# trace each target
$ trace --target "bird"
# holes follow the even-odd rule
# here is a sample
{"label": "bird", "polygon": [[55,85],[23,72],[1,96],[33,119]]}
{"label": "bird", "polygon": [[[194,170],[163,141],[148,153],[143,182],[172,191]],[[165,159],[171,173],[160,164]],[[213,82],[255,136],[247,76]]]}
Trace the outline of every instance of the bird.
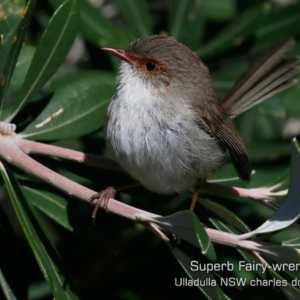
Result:
{"label": "bird", "polygon": [[[294,44],[294,39],[289,39],[275,43],[249,67],[243,75],[222,99],[218,100],[208,69],[198,56],[187,47],[172,37],[163,35],[155,35],[140,38],[134,41],[125,49],[103,47],[102,50],[119,58],[121,62],[117,78],[116,89],[108,106],[104,128],[107,147],[112,156],[125,171],[147,189],[160,194],[168,194],[181,193],[192,188],[194,192],[190,209],[193,210],[196,203],[201,182],[221,168],[224,163],[226,151],[229,151],[230,157],[238,175],[242,180],[249,181],[251,177],[251,166],[245,144],[231,119],[275,94],[296,84],[297,80],[292,77],[299,72],[299,58],[285,58],[286,53],[290,51]],[[93,196],[92,200],[98,198],[106,201],[115,194],[111,187]]]}

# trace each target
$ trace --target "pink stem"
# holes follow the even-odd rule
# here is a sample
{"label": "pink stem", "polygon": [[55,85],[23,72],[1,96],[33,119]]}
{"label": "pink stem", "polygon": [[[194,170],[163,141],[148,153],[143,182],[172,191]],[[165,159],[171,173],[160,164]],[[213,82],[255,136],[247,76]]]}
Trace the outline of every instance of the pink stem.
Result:
{"label": "pink stem", "polygon": [[110,159],[97,156],[96,155],[88,154],[78,151],[51,145],[41,143],[23,139],[19,139],[18,145],[21,150],[28,155],[33,154],[37,154],[57,157],[60,158],[75,161],[79,163],[83,163],[90,166],[103,168],[111,170],[122,171],[121,167],[114,161]]}
{"label": "pink stem", "polygon": [[[1,140],[0,157],[16,167],[44,181],[48,184],[56,188],[65,193],[69,196],[78,198],[82,200],[86,201],[97,192],[95,192],[74,182],[44,166],[33,159],[20,150],[19,145],[23,145],[21,148],[26,150],[26,145],[37,145],[39,149],[43,149],[42,144],[33,142],[26,143],[26,142],[17,136],[2,136]],[[110,199],[106,204],[106,209],[113,213],[133,221],[150,222],[158,223],[153,219],[160,216],[133,207],[118,201],[114,199]],[[233,247],[257,251],[260,246],[266,245],[265,243],[253,241],[254,240],[239,240],[237,235],[231,233],[223,232],[214,229],[206,228],[207,233],[212,241],[213,242]],[[49,146],[44,148],[57,151],[57,147]],[[29,153],[36,153],[36,151],[27,149]],[[59,154],[62,155],[63,151],[58,150]],[[68,153],[73,153],[68,150],[64,155]],[[79,154],[75,150],[75,154]]]}
{"label": "pink stem", "polygon": [[[21,150],[28,155],[33,154],[45,155],[75,161],[87,165],[95,167],[99,167],[105,169],[118,171],[122,171],[121,167],[113,160],[86,153],[57,146],[45,144],[28,140],[23,139],[19,139],[18,145]],[[212,192],[241,197],[246,198],[252,198],[252,194],[246,189],[235,187],[226,186],[219,184],[207,182],[202,182],[201,189]]]}

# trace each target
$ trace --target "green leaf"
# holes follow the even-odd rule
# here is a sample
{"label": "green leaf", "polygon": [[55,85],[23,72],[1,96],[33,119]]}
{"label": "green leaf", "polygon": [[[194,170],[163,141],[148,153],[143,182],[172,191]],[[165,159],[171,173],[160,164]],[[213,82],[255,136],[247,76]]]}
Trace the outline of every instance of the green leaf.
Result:
{"label": "green leaf", "polygon": [[[7,215],[2,209],[0,205],[0,241],[1,247],[0,254],[0,292],[2,288],[3,293],[7,299],[26,299],[28,290],[27,287],[27,282],[26,273],[27,271],[24,267],[22,263],[24,259],[24,254],[19,252],[19,239],[14,232],[13,228]],[[19,272],[15,273],[16,268]]]}
{"label": "green leaf", "polygon": [[209,218],[210,221],[217,230],[218,228],[218,230],[232,233],[237,234],[240,232],[232,226],[227,224],[223,222],[213,218]]}
{"label": "green leaf", "polygon": [[291,225],[297,220],[300,215],[300,188],[299,184],[300,172],[300,148],[298,143],[296,139],[293,139],[292,146],[291,171],[291,177],[289,189],[287,196],[284,202],[271,218],[259,227],[251,232],[244,234],[240,236],[241,239],[245,239],[253,236],[257,234],[272,232],[283,229]]}
{"label": "green leaf", "polygon": [[[299,76],[297,77],[298,81],[298,84],[297,84],[292,88],[285,91],[285,92],[281,94],[280,103],[281,107],[284,108],[285,113],[285,117],[287,116],[292,117],[299,118],[300,114],[300,101],[298,101],[299,97],[300,89]],[[299,52],[297,53],[300,53],[300,48],[299,46]]]}
{"label": "green leaf", "polygon": [[101,247],[103,240],[105,240],[108,233],[100,232],[99,228],[95,227],[92,221],[90,208],[88,204],[82,202],[72,201],[70,202],[68,198],[61,195],[49,187],[37,186],[31,183],[26,182],[22,182],[21,190],[27,200],[35,206],[39,210],[58,224],[73,233],[78,237],[85,240],[86,246],[91,245],[94,247]]}
{"label": "green leaf", "polygon": [[31,283],[29,287],[28,298],[29,299],[43,299],[47,297],[47,296],[50,297],[51,293],[51,292],[48,285],[46,281],[39,281],[37,282]]}
{"label": "green leaf", "polygon": [[151,20],[148,6],[145,0],[141,0],[137,1],[133,0],[115,0],[114,2],[117,4],[120,11],[123,16],[130,27],[130,31],[136,39],[142,36],[148,36],[152,34],[151,25]]}
{"label": "green leaf", "polygon": [[[180,42],[181,42],[187,46],[191,49],[194,50],[198,49],[200,45],[203,40],[205,34],[206,14],[206,4],[212,0],[194,0],[194,1],[186,17],[185,21],[180,28],[180,34],[178,38]],[[197,28],[197,30],[194,29]]]}
{"label": "green leaf", "polygon": [[5,14],[5,17],[1,17],[0,20],[1,36],[0,47],[0,110],[2,109],[5,98],[15,66],[20,51],[27,33],[27,29],[32,17],[34,10],[35,0],[29,0],[25,7],[25,1],[21,1],[14,3],[5,1],[1,6],[1,13]]}
{"label": "green leaf", "polygon": [[8,90],[7,95],[7,96],[4,103],[3,102],[2,118],[5,119],[11,114],[14,108],[13,106],[15,102],[16,98],[16,97],[24,82],[24,80],[28,71],[35,49],[35,48],[31,46],[23,45],[14,70]]}
{"label": "green leaf", "polygon": [[21,51],[17,62],[15,67],[11,81],[8,92],[8,95],[16,94],[21,88],[28,70],[35,51],[35,48],[31,46],[24,45]]}
{"label": "green leaf", "polygon": [[56,194],[38,189],[39,188],[33,188],[23,185],[21,188],[23,194],[32,204],[49,217],[68,230],[73,231],[72,226],[69,221],[69,213],[67,209],[68,202],[67,199]]}
{"label": "green leaf", "polygon": [[113,23],[108,20],[102,13],[102,12],[94,7],[86,0],[79,0],[80,9],[81,25],[81,31],[85,38],[89,40],[92,43],[97,46],[108,46],[125,47],[130,43],[131,39],[126,32],[122,31],[115,27]]}
{"label": "green leaf", "polygon": [[270,9],[269,5],[264,4],[253,8],[251,11],[247,11],[242,14],[227,27],[215,37],[200,49],[194,52],[198,55],[204,59],[215,56],[224,52],[234,47],[255,31],[263,22],[267,15]]}
{"label": "green leaf", "polygon": [[[286,286],[279,286],[280,288],[288,299],[293,300],[298,300],[300,297],[300,292],[295,286],[299,286],[299,284],[297,284],[294,286],[289,283],[288,284],[287,280],[271,269],[268,269],[268,271],[274,279],[280,280],[280,282],[287,282],[287,284]],[[300,279],[294,279],[294,280],[298,281]]]}
{"label": "green leaf", "polygon": [[183,34],[185,31],[185,26],[188,16],[188,15],[193,7],[194,0],[172,0],[170,4],[169,23],[169,29],[170,35],[174,37],[178,40],[180,40],[180,37],[185,34]]}
{"label": "green leaf", "polygon": [[[287,157],[290,153],[290,147],[289,143],[266,142],[262,141],[258,143],[258,142],[254,140],[254,141],[248,144],[247,145],[247,149],[252,162],[253,161],[259,162],[277,159],[283,157]],[[258,120],[259,116],[256,115]],[[253,120],[253,117],[250,119]],[[247,124],[248,124],[249,127],[249,121]]]}
{"label": "green leaf", "polygon": [[298,35],[300,31],[300,20],[299,15],[300,7],[300,3],[295,3],[294,5],[280,6],[272,9],[262,25],[254,31],[255,37],[255,46],[260,47],[267,45],[284,38]]}
{"label": "green leaf", "polygon": [[0,287],[1,287],[4,294],[6,298],[6,299],[13,300],[17,300],[17,299],[7,282],[5,278],[3,273],[2,272],[0,267]]}
{"label": "green leaf", "polygon": [[106,109],[110,98],[114,91],[113,77],[101,74],[92,74],[81,78],[58,89],[49,103],[35,121],[21,133],[24,137],[37,140],[53,140],[77,137],[90,133],[103,126]]}
{"label": "green leaf", "polygon": [[264,247],[260,247],[260,250],[264,257],[265,256],[266,256],[271,259],[276,263],[270,263],[270,269],[275,270],[273,271],[283,272],[290,275],[293,278],[300,278],[300,270],[298,267],[300,264],[300,256],[297,250],[290,247],[282,246],[266,246]]}
{"label": "green leaf", "polygon": [[205,2],[206,17],[209,19],[217,21],[224,21],[233,18],[237,13],[237,4],[235,0],[210,0]]}
{"label": "green leaf", "polygon": [[209,200],[205,199],[201,199],[201,204],[203,205],[212,211],[212,212],[220,217],[228,223],[234,226],[238,229],[243,232],[247,232],[250,230],[247,225],[232,212],[226,208],[219,204]]}
{"label": "green leaf", "polygon": [[73,43],[79,27],[78,11],[77,0],[66,0],[57,10],[52,17],[36,49],[29,69],[25,79],[11,116],[9,117],[8,121],[12,119],[20,110],[47,82],[63,62]]}
{"label": "green leaf", "polygon": [[298,237],[287,241],[283,241],[282,244],[283,246],[287,246],[296,248],[300,248],[300,237]]}
{"label": "green leaf", "polygon": [[155,218],[155,220],[159,226],[168,231],[174,234],[181,239],[184,240],[201,249],[203,254],[210,260],[214,261],[216,258],[215,252],[212,244],[204,228],[194,213],[190,211],[182,211],[166,217],[161,217]]}
{"label": "green leaf", "polygon": [[[200,271],[191,271],[191,263],[192,259],[178,247],[175,247],[172,251],[172,253],[183,269],[190,278],[195,281],[195,286],[197,286],[204,295],[209,299],[229,299],[217,284],[216,281],[211,274],[208,274],[204,272]],[[200,284],[198,284],[198,281],[200,281]],[[206,282],[210,282],[207,285]]]}
{"label": "green leaf", "polygon": [[8,168],[1,163],[0,166],[0,170],[7,189],[14,208],[18,219],[21,225],[30,246],[42,271],[43,274],[49,285],[54,298],[59,299],[79,299],[65,285],[65,279],[60,268],[56,265],[54,260],[50,255],[51,252],[53,256],[53,250],[46,246],[41,240],[46,238],[41,236],[42,232],[42,228],[38,227],[40,222],[27,201],[23,197],[19,189],[19,186]]}

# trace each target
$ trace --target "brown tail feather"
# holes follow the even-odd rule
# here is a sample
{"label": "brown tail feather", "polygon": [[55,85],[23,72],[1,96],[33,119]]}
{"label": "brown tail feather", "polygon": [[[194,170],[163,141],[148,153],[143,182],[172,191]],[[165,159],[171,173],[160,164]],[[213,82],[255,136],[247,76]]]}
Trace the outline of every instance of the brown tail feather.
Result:
{"label": "brown tail feather", "polygon": [[272,46],[251,65],[221,101],[222,106],[226,109],[231,118],[233,118],[255,105],[288,88],[298,82],[293,77],[300,72],[300,68],[296,65],[300,62],[300,58],[295,58],[285,59],[285,54],[290,51],[294,44],[294,40],[290,39],[276,43]]}

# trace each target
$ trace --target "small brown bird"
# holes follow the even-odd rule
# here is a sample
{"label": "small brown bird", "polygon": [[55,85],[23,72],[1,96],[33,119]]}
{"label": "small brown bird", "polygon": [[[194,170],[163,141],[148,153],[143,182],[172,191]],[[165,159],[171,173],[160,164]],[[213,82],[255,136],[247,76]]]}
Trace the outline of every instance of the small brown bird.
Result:
{"label": "small brown bird", "polygon": [[219,103],[207,67],[191,50],[171,37],[157,35],[138,39],[131,43],[127,49],[101,48],[105,51],[122,59],[117,80],[117,87],[108,108],[105,128],[107,147],[122,168],[149,190],[163,194],[169,194],[186,190],[192,187],[196,187],[191,208],[192,210],[197,199],[199,183],[222,166],[226,150],[229,150],[232,161],[240,178],[249,182],[251,174],[251,168],[245,145],[231,119],[275,94],[295,84],[296,80],[291,78],[299,72],[298,58],[285,58],[285,54],[294,46],[294,40],[285,40],[274,45],[251,66]]}

